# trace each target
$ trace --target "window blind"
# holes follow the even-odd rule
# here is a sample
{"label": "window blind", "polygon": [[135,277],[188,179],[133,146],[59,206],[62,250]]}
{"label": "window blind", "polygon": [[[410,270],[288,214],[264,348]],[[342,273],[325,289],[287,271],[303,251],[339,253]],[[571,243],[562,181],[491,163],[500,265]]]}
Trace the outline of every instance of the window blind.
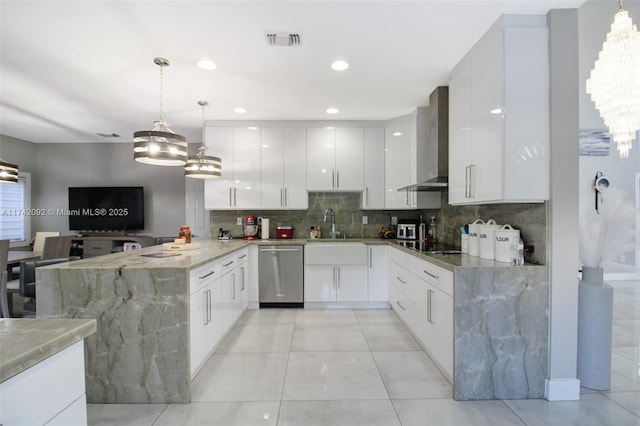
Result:
{"label": "window blind", "polygon": [[26,220],[27,216],[24,210],[26,209],[25,199],[26,179],[20,176],[17,184],[13,183],[0,183],[0,239],[8,239],[13,242],[20,241],[26,241],[27,238],[26,233]]}

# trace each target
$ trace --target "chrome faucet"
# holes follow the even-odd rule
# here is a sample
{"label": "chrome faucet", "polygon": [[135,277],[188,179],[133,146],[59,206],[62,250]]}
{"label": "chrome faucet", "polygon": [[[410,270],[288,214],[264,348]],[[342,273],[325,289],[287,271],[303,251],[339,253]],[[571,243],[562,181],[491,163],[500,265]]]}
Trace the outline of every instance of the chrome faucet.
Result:
{"label": "chrome faucet", "polygon": [[330,213],[331,229],[330,235],[331,239],[336,239],[337,235],[336,229],[335,218],[335,214],[332,208],[327,208],[324,213],[324,222],[327,222],[327,217]]}

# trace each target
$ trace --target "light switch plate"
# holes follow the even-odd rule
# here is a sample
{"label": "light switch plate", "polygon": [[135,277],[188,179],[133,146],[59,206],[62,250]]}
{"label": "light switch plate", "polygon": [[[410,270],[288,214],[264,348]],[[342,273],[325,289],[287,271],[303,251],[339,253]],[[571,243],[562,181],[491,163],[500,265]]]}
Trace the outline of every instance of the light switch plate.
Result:
{"label": "light switch plate", "polygon": [[391,219],[391,224],[393,225],[397,225],[398,223],[398,218],[396,216],[392,216]]}
{"label": "light switch plate", "polygon": [[362,224],[367,225],[368,223],[368,217],[367,215],[363,215],[362,218]]}
{"label": "light switch plate", "polygon": [[236,225],[242,226],[243,222],[242,217],[237,217]]}

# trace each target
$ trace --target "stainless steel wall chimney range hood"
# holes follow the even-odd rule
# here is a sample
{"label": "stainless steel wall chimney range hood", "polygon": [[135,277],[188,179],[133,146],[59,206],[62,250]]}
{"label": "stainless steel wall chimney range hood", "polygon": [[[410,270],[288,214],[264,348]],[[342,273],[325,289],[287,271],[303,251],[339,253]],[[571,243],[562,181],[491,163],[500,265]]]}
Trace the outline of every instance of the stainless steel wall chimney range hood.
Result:
{"label": "stainless steel wall chimney range hood", "polygon": [[448,189],[448,115],[449,110],[448,105],[449,99],[447,86],[440,86],[435,89],[429,97],[429,105],[426,109],[427,113],[426,127],[423,140],[418,140],[418,144],[422,143],[426,145],[429,160],[427,164],[419,164],[418,167],[423,167],[427,168],[427,172],[422,174],[428,177],[426,181],[417,184],[399,188],[398,191],[442,191]]}

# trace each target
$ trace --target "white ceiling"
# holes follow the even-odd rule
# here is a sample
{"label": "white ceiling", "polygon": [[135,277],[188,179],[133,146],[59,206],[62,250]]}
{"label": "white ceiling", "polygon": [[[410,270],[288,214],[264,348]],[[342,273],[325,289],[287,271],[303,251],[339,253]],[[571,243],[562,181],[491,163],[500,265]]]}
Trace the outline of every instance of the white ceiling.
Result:
{"label": "white ceiling", "polygon": [[[174,131],[197,143],[201,137],[201,110],[196,101],[207,100],[206,119],[267,120],[390,119],[427,104],[428,95],[437,85],[448,85],[449,72],[501,13],[546,13],[549,9],[579,7],[585,0],[435,1],[280,1],[58,1],[0,0],[1,27],[0,134],[35,142],[130,142],[134,131],[150,129],[160,113],[160,68],[152,62],[155,57],[166,57],[172,64],[164,70],[164,115]],[[300,47],[267,47],[264,36],[267,31],[300,33],[303,42]],[[330,70],[330,63],[336,59],[347,59],[351,68],[341,73]],[[204,71],[195,64],[204,57],[217,63],[217,71]],[[104,139],[95,133],[119,133],[120,139]],[[333,117],[325,113],[327,107],[337,107],[341,112]],[[245,115],[235,114],[232,109],[241,105],[249,110]]]}

